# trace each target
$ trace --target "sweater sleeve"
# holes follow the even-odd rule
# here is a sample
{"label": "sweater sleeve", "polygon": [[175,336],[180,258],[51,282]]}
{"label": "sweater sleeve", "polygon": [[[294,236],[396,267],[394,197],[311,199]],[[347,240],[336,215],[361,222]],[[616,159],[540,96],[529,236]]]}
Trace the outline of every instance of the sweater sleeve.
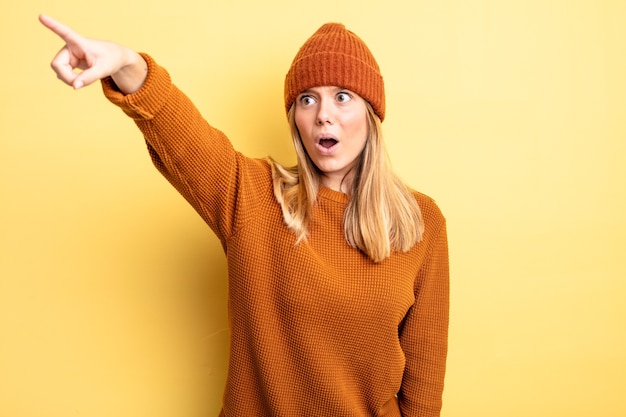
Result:
{"label": "sweater sleeve", "polygon": [[409,311],[400,330],[400,341],[406,357],[405,371],[401,388],[398,397],[403,417],[440,417],[446,365],[449,316],[449,267],[446,225],[445,220],[437,208],[440,220],[432,231],[432,236],[426,258],[419,272],[415,286],[415,302]]}
{"label": "sweater sleeve", "polygon": [[245,165],[250,165],[252,161],[235,151],[227,137],[221,131],[208,124],[187,96],[173,84],[167,71],[161,67],[148,55],[142,54],[148,65],[148,75],[141,89],[133,94],[125,95],[119,91],[111,78],[102,79],[103,89],[106,97],[132,118],[143,134],[154,165],[165,177],[187,200],[209,225],[223,242],[233,233],[237,226],[236,222],[242,220],[237,215],[237,202],[242,199],[238,194],[240,190],[239,184],[245,179]]}

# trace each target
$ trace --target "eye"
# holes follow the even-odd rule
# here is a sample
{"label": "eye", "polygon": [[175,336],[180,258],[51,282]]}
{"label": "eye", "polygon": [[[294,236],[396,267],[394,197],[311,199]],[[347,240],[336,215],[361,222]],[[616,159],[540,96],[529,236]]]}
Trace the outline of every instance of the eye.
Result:
{"label": "eye", "polygon": [[314,103],[315,101],[315,100],[312,96],[308,95],[302,95],[299,100],[302,105],[304,106],[308,106]]}
{"label": "eye", "polygon": [[341,103],[344,103],[350,101],[352,97],[351,96],[349,93],[345,92],[339,92],[336,96],[336,100]]}

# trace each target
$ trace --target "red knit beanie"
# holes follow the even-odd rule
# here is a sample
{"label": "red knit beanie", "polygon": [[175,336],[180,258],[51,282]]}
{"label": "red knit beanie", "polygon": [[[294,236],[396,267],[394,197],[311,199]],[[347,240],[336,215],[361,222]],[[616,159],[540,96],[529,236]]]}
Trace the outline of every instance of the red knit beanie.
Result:
{"label": "red knit beanie", "polygon": [[378,64],[365,43],[356,35],[345,28],[343,24],[335,23],[327,23],[320,27],[303,45],[295,57],[285,79],[284,95],[286,111],[288,112],[296,98],[301,92],[309,88],[323,86],[338,86],[355,92],[369,102],[380,119],[384,121],[385,113],[385,102],[384,85]]}

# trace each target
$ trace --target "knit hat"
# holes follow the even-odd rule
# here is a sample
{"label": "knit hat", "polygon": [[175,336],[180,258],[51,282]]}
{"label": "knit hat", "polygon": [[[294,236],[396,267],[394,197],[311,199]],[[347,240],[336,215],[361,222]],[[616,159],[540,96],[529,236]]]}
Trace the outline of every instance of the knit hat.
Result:
{"label": "knit hat", "polygon": [[346,29],[344,25],[339,23],[327,23],[322,26],[304,43],[295,57],[285,79],[284,94],[286,112],[288,112],[296,98],[301,92],[309,88],[323,86],[338,86],[353,91],[370,103],[376,113],[382,121],[385,116],[385,99],[383,79],[379,67],[372,54],[366,45],[357,35]]}

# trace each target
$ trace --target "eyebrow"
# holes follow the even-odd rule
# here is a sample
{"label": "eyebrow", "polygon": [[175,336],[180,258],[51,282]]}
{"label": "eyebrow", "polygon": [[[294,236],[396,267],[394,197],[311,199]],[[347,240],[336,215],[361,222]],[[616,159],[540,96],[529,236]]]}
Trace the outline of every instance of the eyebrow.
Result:
{"label": "eyebrow", "polygon": [[[329,86],[327,87],[331,87],[335,92],[340,91],[353,91],[349,89],[341,86]],[[317,93],[313,90],[318,87],[311,87],[313,88],[309,88],[302,91],[299,95],[306,94],[315,93]]]}

